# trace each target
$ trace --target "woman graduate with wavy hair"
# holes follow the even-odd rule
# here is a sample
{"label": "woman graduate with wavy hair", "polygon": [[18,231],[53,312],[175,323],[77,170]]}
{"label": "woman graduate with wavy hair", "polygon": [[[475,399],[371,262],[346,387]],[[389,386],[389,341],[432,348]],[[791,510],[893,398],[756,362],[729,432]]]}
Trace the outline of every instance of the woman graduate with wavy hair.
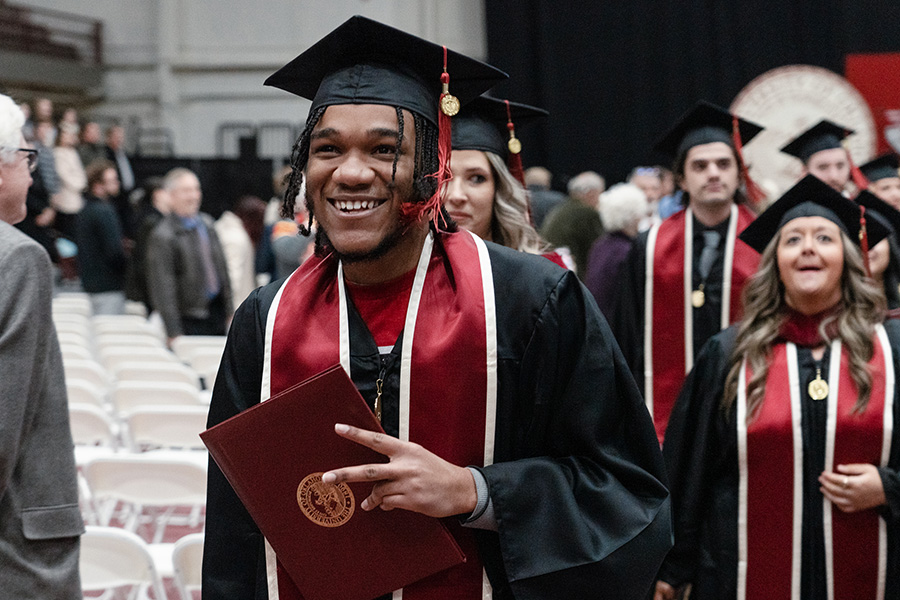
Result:
{"label": "woman graduate with wavy hair", "polygon": [[520,154],[522,145],[515,135],[514,121],[520,123],[547,116],[546,110],[528,105],[485,96],[481,96],[468,103],[453,120],[451,166],[453,177],[447,185],[443,196],[444,206],[459,227],[470,231],[483,239],[523,252],[542,255],[565,268],[573,268],[569,255],[553,250],[540,236],[531,223],[528,196],[525,186]]}
{"label": "woman graduate with wavy hair", "polygon": [[886,321],[884,296],[866,272],[865,248],[888,234],[881,223],[864,219],[864,210],[810,175],[799,182],[743,232],[741,239],[762,254],[759,270],[744,290],[744,321],[709,339],[684,385],[668,427],[664,449],[673,499],[675,545],[660,570],[655,599],[670,599],[690,584],[692,600],[743,598],[789,599],[900,598],[900,582],[895,575],[900,567],[897,538],[900,531],[900,444],[893,425],[899,415],[894,381],[900,352],[900,322]]}

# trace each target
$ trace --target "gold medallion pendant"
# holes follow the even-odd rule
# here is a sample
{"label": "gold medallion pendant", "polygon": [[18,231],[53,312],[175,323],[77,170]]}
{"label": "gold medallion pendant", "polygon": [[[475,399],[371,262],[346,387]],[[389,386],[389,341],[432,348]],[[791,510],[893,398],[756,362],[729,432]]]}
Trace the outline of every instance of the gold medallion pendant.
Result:
{"label": "gold medallion pendant", "polygon": [[808,386],[808,395],[814,400],[822,400],[828,397],[829,387],[827,382],[821,378],[819,369],[817,369],[816,379],[810,382]]}
{"label": "gold medallion pendant", "polygon": [[694,308],[698,308],[702,307],[705,303],[705,294],[701,285],[701,289],[693,290],[691,294],[691,303]]}
{"label": "gold medallion pendant", "polygon": [[456,97],[448,93],[444,93],[440,99],[440,105],[442,112],[446,115],[451,117],[456,115],[460,109],[460,102]]}

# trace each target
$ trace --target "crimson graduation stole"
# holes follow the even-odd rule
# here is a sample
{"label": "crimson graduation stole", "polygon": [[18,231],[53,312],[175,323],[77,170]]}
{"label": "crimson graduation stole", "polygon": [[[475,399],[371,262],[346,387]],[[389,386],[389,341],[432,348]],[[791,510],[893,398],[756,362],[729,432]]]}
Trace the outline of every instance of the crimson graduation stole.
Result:
{"label": "crimson graduation stole", "polygon": [[[687,208],[651,228],[648,235],[646,250],[644,336],[644,395],[646,404],[653,418],[658,440],[662,444],[666,427],[674,404],[686,376],[693,366],[693,309],[691,298],[693,290],[693,220],[691,208]],[[742,205],[732,205],[725,245],[722,291],[721,330],[741,318],[741,291],[746,281],[756,270],[759,259],[757,253],[744,243],[736,243],[736,235],[754,220],[753,213]]]}
{"label": "crimson graduation stole", "polygon": [[[741,367],[737,403],[737,427],[739,474],[738,540],[738,600],[761,598],[774,600],[799,598],[801,582],[801,553],[803,510],[803,444],[801,424],[801,390],[796,346],[791,342],[775,345],[765,386],[765,396],[757,415],[748,426],[746,386],[751,376],[746,360]],[[874,356],[868,365],[872,376],[872,391],[867,407],[861,415],[851,412],[857,400],[856,388],[849,373],[847,356],[839,340],[832,342],[830,358],[828,403],[825,471],[832,472],[838,464],[863,463],[886,466],[890,453],[893,424],[894,381],[893,357],[885,329],[877,325]],[[823,496],[824,510],[823,518],[828,600],[847,598],[884,599],[887,563],[887,532],[885,523],[873,509],[848,514],[836,508]]]}
{"label": "crimson graduation stole", "polygon": [[[493,460],[497,383],[496,317],[492,273],[487,249],[482,240],[466,231],[442,235],[443,252],[433,251],[434,241],[431,233],[426,239],[420,255],[408,304],[402,341],[399,439],[415,442],[455,465],[489,465]],[[341,264],[331,255],[307,259],[284,283],[274,299],[267,318],[261,401],[339,362],[349,375],[350,371],[350,341],[347,297]],[[484,573],[472,533],[453,519],[444,520],[467,557],[468,562],[393,592],[395,600],[490,598],[490,586]],[[270,600],[287,600],[301,597],[287,575],[283,573],[271,547],[266,543]]]}

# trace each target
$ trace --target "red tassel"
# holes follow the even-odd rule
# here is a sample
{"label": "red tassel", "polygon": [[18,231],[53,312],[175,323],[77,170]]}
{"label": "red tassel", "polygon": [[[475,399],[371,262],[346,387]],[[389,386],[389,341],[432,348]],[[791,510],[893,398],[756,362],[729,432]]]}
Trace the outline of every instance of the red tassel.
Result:
{"label": "red tassel", "polygon": [[520,154],[515,154],[509,153],[508,166],[512,175],[525,187],[525,181],[523,165]]}
{"label": "red tassel", "polygon": [[854,184],[857,188],[859,192],[868,188],[869,184],[868,180],[859,168],[854,162],[850,156],[849,150],[847,151],[848,159],[851,169],[851,177]]}
{"label": "red tassel", "polygon": [[865,211],[866,210],[865,206],[860,205],[860,225],[859,238],[862,251],[865,269],[867,276],[871,278],[871,273],[868,252],[869,254],[869,246],[866,226]]}
{"label": "red tassel", "polygon": [[[425,214],[430,212],[432,221],[437,229],[441,231],[442,225],[438,222],[443,220],[440,209],[442,202],[442,196],[445,185],[451,180],[450,160],[452,149],[452,130],[451,117],[445,112],[444,105],[445,98],[453,100],[458,108],[458,103],[449,92],[449,75],[447,71],[447,47],[443,46],[443,72],[441,76],[443,91],[439,99],[438,114],[438,171],[426,176],[436,179],[436,191],[425,203],[406,203],[401,208],[401,215],[410,221],[418,222]],[[442,227],[446,227],[445,221]]]}
{"label": "red tassel", "polygon": [[514,124],[512,120],[510,105],[508,100],[504,100],[508,119],[507,126],[509,133],[510,139],[508,143],[509,149],[507,164],[512,175],[525,187],[524,170],[520,154],[521,150],[521,145],[515,136]]}
{"label": "red tassel", "polygon": [[760,209],[766,198],[765,194],[751,178],[743,156],[743,151],[741,138],[739,128],[739,118],[733,114],[733,125],[732,138],[735,149],[738,156],[739,166],[751,205],[755,209]]}

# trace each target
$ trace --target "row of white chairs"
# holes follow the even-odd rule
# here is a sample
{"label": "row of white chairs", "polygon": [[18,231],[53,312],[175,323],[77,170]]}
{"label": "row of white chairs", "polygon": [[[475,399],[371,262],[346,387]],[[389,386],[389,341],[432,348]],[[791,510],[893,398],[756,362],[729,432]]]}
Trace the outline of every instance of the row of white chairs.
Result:
{"label": "row of white chairs", "polygon": [[[93,316],[93,308],[88,294],[83,292],[65,292],[59,294],[52,299],[52,305],[54,312],[59,312],[67,314],[78,314],[87,317]],[[125,314],[147,318],[147,313],[145,305],[140,302],[130,301],[126,301],[125,306]]]}
{"label": "row of white chairs", "polygon": [[181,600],[192,600],[194,591],[200,590],[203,549],[203,534],[188,534],[173,544],[148,544],[136,534],[119,528],[88,526],[85,533],[81,538],[80,565],[81,584],[83,592],[116,592],[120,590],[131,591],[131,597],[148,599],[150,593],[157,600],[165,600],[166,594],[163,578],[172,577]]}
{"label": "row of white chairs", "polygon": [[198,390],[202,388],[199,374],[195,370],[178,362],[158,361],[153,360],[147,361],[133,360],[133,356],[126,356],[121,362],[117,362],[112,370],[108,370],[95,360],[91,359],[70,358],[64,359],[63,364],[67,380],[72,379],[78,379],[88,381],[102,392],[110,390],[115,383],[134,382],[156,382],[179,383],[191,386]]}
{"label": "row of white chairs", "polygon": [[167,526],[183,526],[195,531],[201,529],[205,512],[208,456],[207,452],[167,451],[155,451],[137,454],[106,454],[87,459],[80,467],[79,490],[83,517],[87,523],[108,526],[118,523],[123,529],[136,532],[142,527],[149,528],[148,538],[155,543],[163,542]]}
{"label": "row of white chairs", "polygon": [[195,450],[204,448],[198,434],[205,429],[208,411],[206,406],[138,405],[123,413],[121,421],[114,420],[105,409],[94,404],[69,403],[70,426],[77,453],[79,448],[103,447],[115,450],[126,449],[132,452],[140,452],[157,448]]}

